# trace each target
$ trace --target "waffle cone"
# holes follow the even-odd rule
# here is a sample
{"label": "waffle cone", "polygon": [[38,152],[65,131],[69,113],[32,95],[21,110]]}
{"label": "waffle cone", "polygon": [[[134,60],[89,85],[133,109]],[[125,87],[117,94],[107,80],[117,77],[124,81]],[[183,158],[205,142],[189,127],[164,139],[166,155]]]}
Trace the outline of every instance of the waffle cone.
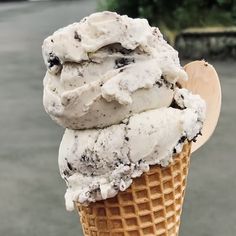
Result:
{"label": "waffle cone", "polygon": [[177,236],[179,231],[180,219],[182,208],[186,184],[186,179],[188,172],[191,144],[188,143],[184,145],[182,152],[174,157],[174,161],[167,167],[164,168],[157,165],[152,166],[149,172],[142,174],[142,176],[134,179],[132,184],[128,189],[123,192],[119,192],[115,197],[93,203],[88,206],[84,206],[78,203],[74,203],[79,213],[84,233],[85,236],[155,236]]}

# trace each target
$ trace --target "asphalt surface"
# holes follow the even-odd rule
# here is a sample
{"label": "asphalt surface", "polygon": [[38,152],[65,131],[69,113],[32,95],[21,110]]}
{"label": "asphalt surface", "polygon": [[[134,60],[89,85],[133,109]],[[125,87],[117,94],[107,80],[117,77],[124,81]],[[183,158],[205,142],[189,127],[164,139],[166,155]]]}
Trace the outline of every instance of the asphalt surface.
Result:
{"label": "asphalt surface", "polygon": [[[42,104],[42,82],[45,71],[41,55],[41,45],[44,38],[60,27],[79,20],[95,10],[95,1],[89,0],[50,2],[30,2],[0,4],[0,236],[69,236],[82,235],[78,217],[76,213],[70,213],[65,210],[64,201],[65,183],[60,177],[57,162],[58,147],[64,130],[55,124],[44,111]],[[211,62],[219,73],[223,91],[223,102],[222,111],[218,126],[212,138],[203,148],[193,155],[182,221],[180,236],[231,236],[236,234],[236,205],[235,201],[236,193],[236,160],[235,156],[236,150],[235,135],[236,131],[235,120],[236,111],[235,106],[236,94],[234,90],[236,86],[236,62]]]}

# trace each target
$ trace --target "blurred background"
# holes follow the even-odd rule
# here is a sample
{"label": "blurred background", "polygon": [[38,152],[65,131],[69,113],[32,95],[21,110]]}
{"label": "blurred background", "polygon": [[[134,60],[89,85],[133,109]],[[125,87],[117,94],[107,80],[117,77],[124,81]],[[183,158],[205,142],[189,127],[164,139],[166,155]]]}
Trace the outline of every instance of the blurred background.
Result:
{"label": "blurred background", "polygon": [[155,0],[111,0],[97,1],[93,0],[61,1],[43,1],[0,1],[0,141],[0,236],[43,236],[69,236],[82,235],[79,219],[75,212],[70,213],[65,210],[64,201],[65,184],[59,174],[57,160],[58,147],[64,130],[55,124],[44,111],[42,103],[43,79],[46,70],[41,55],[41,45],[45,37],[51,34],[57,29],[70,23],[77,21],[95,11],[108,9],[134,17],[146,17],[152,25],[157,25],[171,44],[179,50],[182,65],[192,60],[199,59],[205,59],[215,66],[221,81],[223,93],[223,106],[218,126],[212,138],[208,143],[192,156],[192,160],[189,179],[180,232],[180,236],[233,236],[236,232],[236,173],[235,169],[236,161],[236,125],[234,124],[236,115],[235,105],[236,95],[234,91],[236,87],[236,0],[177,0],[173,1]]}

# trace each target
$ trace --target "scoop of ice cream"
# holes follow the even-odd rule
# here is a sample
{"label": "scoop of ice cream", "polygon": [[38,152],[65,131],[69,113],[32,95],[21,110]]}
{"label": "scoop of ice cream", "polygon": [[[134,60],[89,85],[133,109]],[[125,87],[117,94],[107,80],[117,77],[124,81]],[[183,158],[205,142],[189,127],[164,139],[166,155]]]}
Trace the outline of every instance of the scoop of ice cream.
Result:
{"label": "scoop of ice cream", "polygon": [[80,131],[67,129],[61,143],[59,153],[59,166],[62,177],[66,180],[68,187],[65,197],[68,211],[73,209],[73,201],[78,201],[82,203],[87,203],[112,197],[116,195],[118,191],[123,191],[130,186],[132,182],[132,178],[139,176],[144,172],[149,170],[149,165],[158,164],[166,167],[172,160],[173,154],[181,152],[184,141],[192,141],[200,133],[205,115],[206,106],[204,102],[198,95],[194,95],[184,89],[176,89],[174,96],[174,103],[178,108],[173,107],[156,109],[144,112],[134,115],[127,119],[122,124],[113,125],[103,129],[92,129]]}
{"label": "scoop of ice cream", "polygon": [[47,67],[47,71],[44,81],[44,107],[48,114],[57,122],[64,127],[72,129],[81,129],[97,127],[101,128],[114,124],[120,123],[123,119],[144,111],[169,106],[173,99],[175,83],[179,78],[187,78],[186,74],[179,63],[178,54],[164,39],[158,28],[150,26],[146,19],[134,19],[111,12],[103,12],[90,15],[79,22],[68,26],[57,31],[45,40],[42,47],[44,60]]}
{"label": "scoop of ice cream", "polygon": [[197,95],[191,94],[188,90],[179,88],[176,83],[180,78],[187,79],[187,75],[179,63],[178,53],[165,41],[158,28],[150,26],[146,19],[134,19],[111,12],[102,12],[90,15],[79,22],[68,26],[57,31],[43,42],[43,55],[47,70],[44,80],[44,96],[43,101],[45,109],[52,119],[62,126],[66,128],[59,150],[59,166],[61,175],[66,181],[68,188],[65,196],[67,209],[72,210],[74,206],[73,201],[78,201],[84,204],[115,196],[119,191],[123,191],[131,185],[132,179],[149,170],[149,165],[159,164],[166,167],[172,160],[175,153],[181,152],[184,142],[194,141],[201,132],[206,110],[204,101]]}

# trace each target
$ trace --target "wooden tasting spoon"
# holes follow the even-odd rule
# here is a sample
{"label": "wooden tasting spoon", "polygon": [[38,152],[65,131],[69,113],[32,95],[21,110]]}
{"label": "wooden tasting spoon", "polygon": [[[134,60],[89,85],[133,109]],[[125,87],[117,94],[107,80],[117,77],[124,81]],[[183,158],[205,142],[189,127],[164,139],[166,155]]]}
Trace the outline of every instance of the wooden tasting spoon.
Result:
{"label": "wooden tasting spoon", "polygon": [[198,136],[197,141],[192,143],[192,153],[205,144],[210,137],[213,133],[217,124],[221,108],[221,88],[218,76],[216,71],[213,66],[205,61],[193,61],[183,67],[187,73],[189,77],[187,81],[180,80],[179,82],[182,87],[186,88],[191,91],[195,94],[199,94],[205,101],[207,106],[206,117],[203,127],[202,132],[202,136]]}

